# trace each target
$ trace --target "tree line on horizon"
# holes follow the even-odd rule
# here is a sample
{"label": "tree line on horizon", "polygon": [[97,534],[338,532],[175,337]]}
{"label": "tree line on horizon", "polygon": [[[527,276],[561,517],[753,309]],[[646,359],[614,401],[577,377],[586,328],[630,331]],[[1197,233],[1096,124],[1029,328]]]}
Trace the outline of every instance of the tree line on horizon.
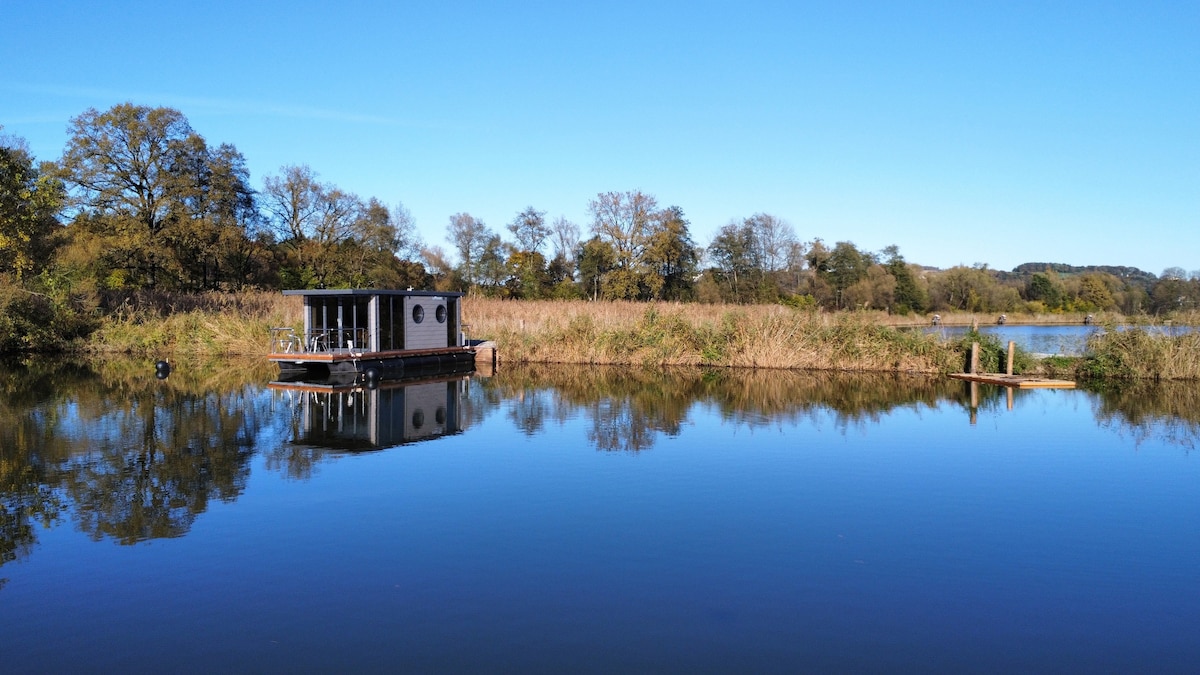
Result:
{"label": "tree line on horizon", "polygon": [[681,206],[660,207],[655,197],[639,190],[602,192],[589,202],[587,231],[562,216],[551,220],[532,205],[518,213],[498,231],[465,211],[448,216],[445,247],[420,241],[411,215],[402,204],[388,205],[323,182],[308,165],[285,166],[253,187],[244,156],[231,144],[210,145],[178,110],[121,103],[102,113],[92,108],[70,120],[67,145],[58,160],[36,162],[21,139],[0,136],[0,294],[7,349],[20,336],[51,330],[61,337],[87,330],[89,315],[109,297],[140,290],[194,292],[257,289],[362,287],[435,289],[514,299],[570,298],[784,304],[829,310],[876,309],[900,314],[940,311],[1001,312],[1111,311],[1160,314],[1200,308],[1200,273],[1170,267],[1159,276],[1128,267],[1075,267],[1054,263],[1028,263],[1006,273],[980,265],[935,269],[908,262],[895,245],[873,253],[846,241],[801,240],[788,222],[763,212],[724,224],[706,246],[696,244]]}

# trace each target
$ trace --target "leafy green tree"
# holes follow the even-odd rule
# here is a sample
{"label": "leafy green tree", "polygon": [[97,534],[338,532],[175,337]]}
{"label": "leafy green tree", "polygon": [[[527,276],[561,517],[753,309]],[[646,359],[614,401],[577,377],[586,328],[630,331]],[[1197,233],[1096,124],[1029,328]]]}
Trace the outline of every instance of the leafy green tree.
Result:
{"label": "leafy green tree", "polygon": [[251,244],[250,230],[258,219],[244,159],[231,144],[211,149],[178,110],[123,104],[102,113],[91,108],[71,121],[70,136],[58,170],[70,191],[73,218],[69,228],[72,250],[63,258],[73,265],[86,268],[107,287],[204,289],[256,281],[243,275],[254,267],[246,261],[262,249]]}
{"label": "leafy green tree", "polygon": [[355,285],[356,261],[362,262],[364,253],[385,249],[383,256],[393,256],[398,239],[387,209],[374,200],[365,203],[356,195],[317,181],[315,173],[308,166],[291,166],[282,168],[282,175],[265,177],[262,201],[285,256],[284,283],[289,286],[307,288],[328,288]]}
{"label": "leafy green tree", "polygon": [[1079,299],[1080,309],[1087,311],[1095,310],[1104,311],[1116,308],[1116,302],[1110,284],[1110,280],[1117,281],[1112,276],[1101,273],[1086,273],[1079,278]]}
{"label": "leafy green tree", "polygon": [[708,254],[715,266],[724,296],[727,289],[727,300],[738,303],[749,301],[753,296],[754,273],[761,269],[761,262],[757,257],[759,248],[756,244],[753,230],[744,223],[730,222],[721,228],[708,248]]}
{"label": "leafy green tree", "polygon": [[581,290],[585,296],[595,300],[599,299],[601,290],[605,283],[607,278],[616,267],[616,252],[610,243],[596,236],[578,245],[576,257]]}
{"label": "leafy green tree", "polygon": [[896,280],[883,265],[873,264],[868,267],[864,277],[844,290],[842,297],[843,307],[857,309],[865,309],[876,308],[891,311],[895,303],[895,292]]}
{"label": "leafy green tree", "polygon": [[340,246],[349,272],[349,285],[360,288],[402,288],[410,286],[423,289],[426,285],[424,269],[420,264],[400,259],[396,253],[405,245],[402,241],[404,224],[400,221],[408,215],[402,206],[395,210],[389,209],[376,199],[370,198],[353,224],[353,236]]}
{"label": "leafy green tree", "polygon": [[197,134],[182,142],[173,177],[174,184],[171,216],[163,233],[164,239],[178,261],[182,276],[181,287],[193,290],[215,289],[223,286],[239,288],[245,284],[262,281],[255,267],[247,267],[247,257],[259,253],[259,248],[251,244],[250,232],[257,226],[258,214],[244,158],[233,146],[225,144],[212,151]]}
{"label": "leafy green tree", "polygon": [[657,213],[657,203],[654,197],[638,191],[600,193],[588,206],[593,218],[592,228],[594,235],[610,245],[615,254],[615,270],[621,270],[621,274],[609,275],[609,293],[615,298],[637,298],[640,292],[640,277],[643,273],[643,254],[647,245]]}
{"label": "leafy green tree", "polygon": [[69,187],[76,212],[73,228],[88,230],[92,250],[102,258],[100,270],[108,271],[104,280],[108,286],[156,287],[160,285],[171,286],[182,276],[180,261],[173,255],[165,230],[180,207],[180,171],[187,167],[186,155],[195,144],[195,134],[180,111],[168,108],[151,108],[124,102],[103,113],[91,108],[70,121],[70,138],[60,164],[63,178]]}
{"label": "leafy green tree", "polygon": [[687,221],[681,208],[676,205],[659,212],[653,231],[649,237],[644,257],[647,268],[646,285],[650,297],[661,300],[691,300],[694,296],[692,282],[699,260],[699,254],[690,234]]}
{"label": "leafy green tree", "polygon": [[53,175],[53,167],[48,165],[50,172],[34,166],[32,158],[20,140],[0,137],[0,274],[12,274],[18,282],[27,276],[39,272],[48,260],[52,245],[52,238],[59,225],[57,217],[65,198],[63,186]]}
{"label": "leafy green tree", "polygon": [[774,301],[786,293],[784,288],[795,289],[802,260],[803,247],[797,241],[793,231],[787,223],[769,214],[757,213],[739,222],[733,221],[722,227],[708,248],[709,257],[716,266],[716,276],[725,290],[726,299],[733,302]]}
{"label": "leafy green tree", "polygon": [[488,237],[483,241],[475,264],[477,283],[482,286],[488,295],[503,295],[509,275],[508,258],[508,250],[500,236],[490,232]]}
{"label": "leafy green tree", "polygon": [[1164,315],[1179,311],[1200,308],[1200,280],[1186,280],[1175,275],[1165,275],[1153,287],[1150,293],[1150,311],[1155,314]]}
{"label": "leafy green tree", "polygon": [[996,278],[984,267],[969,267],[960,265],[934,275],[930,282],[931,309],[938,311],[954,310],[961,311],[992,311],[1000,309],[992,303],[998,284]]}
{"label": "leafy green tree", "polygon": [[1062,285],[1056,273],[1049,271],[1036,273],[1031,276],[1027,286],[1026,296],[1029,300],[1042,302],[1049,309],[1062,309],[1064,302],[1064,294]]}
{"label": "leafy green tree", "polygon": [[536,251],[515,250],[511,253],[507,261],[508,277],[505,283],[509,297],[525,299],[540,299],[547,296],[551,284],[546,262],[544,256]]}
{"label": "leafy green tree", "polygon": [[818,250],[815,246],[810,252],[810,264],[827,282],[833,290],[835,307],[841,308],[847,305],[843,296],[846,290],[867,277],[868,270],[875,261],[870,254],[862,252],[852,242],[844,241],[837,243],[832,251]]}
{"label": "leafy green tree", "polygon": [[895,280],[893,295],[894,309],[897,313],[904,314],[926,311],[928,304],[928,293],[919,283],[916,275],[900,253],[898,247],[893,245],[885,248],[883,252],[887,259],[885,265],[886,270]]}

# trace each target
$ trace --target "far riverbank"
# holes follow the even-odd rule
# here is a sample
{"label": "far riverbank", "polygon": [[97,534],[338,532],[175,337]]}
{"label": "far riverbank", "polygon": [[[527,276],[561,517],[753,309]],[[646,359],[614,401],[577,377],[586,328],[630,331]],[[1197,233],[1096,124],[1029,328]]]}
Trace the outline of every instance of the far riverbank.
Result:
{"label": "far riverbank", "polygon": [[[467,297],[462,306],[467,337],[496,341],[502,362],[830,370],[872,372],[947,373],[961,371],[972,340],[984,343],[984,369],[999,370],[1004,348],[996,339],[973,332],[949,338],[925,331],[900,330],[896,328],[929,325],[929,316],[890,316],[879,311],[833,313],[799,310],[779,305],[746,305],[565,301],[520,301]],[[277,326],[301,327],[301,305],[298,297],[255,292],[185,296],[134,296],[102,316],[97,331],[71,345],[74,350],[91,353],[121,353],[155,357],[175,355],[256,355],[265,353],[269,328]],[[1059,377],[1200,380],[1200,337],[1194,333],[1167,335],[1136,329],[1105,332],[1090,340],[1082,358],[1036,359],[1019,349],[1015,372]],[[1082,322],[1083,316],[1008,315],[1009,325]],[[976,314],[942,314],[942,325],[986,324],[996,319]],[[1150,320],[1102,314],[1095,321],[1109,325],[1150,324]],[[1175,324],[1190,324],[1193,317],[1175,317]]]}

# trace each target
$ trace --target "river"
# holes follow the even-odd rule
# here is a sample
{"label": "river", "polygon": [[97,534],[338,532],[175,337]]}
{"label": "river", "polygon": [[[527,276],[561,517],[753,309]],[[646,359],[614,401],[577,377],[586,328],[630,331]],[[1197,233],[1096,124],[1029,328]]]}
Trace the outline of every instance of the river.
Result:
{"label": "river", "polygon": [[67,364],[37,361],[7,365],[0,375],[0,513],[0,657],[7,672],[356,672],[360,671],[481,672],[1191,671],[1200,660],[1200,534],[1199,387],[1193,385],[1009,392],[981,385],[973,398],[968,384],[937,378],[757,371],[506,368],[492,377],[454,377],[368,391],[272,388],[253,368],[178,365],[165,381],[146,363]]}

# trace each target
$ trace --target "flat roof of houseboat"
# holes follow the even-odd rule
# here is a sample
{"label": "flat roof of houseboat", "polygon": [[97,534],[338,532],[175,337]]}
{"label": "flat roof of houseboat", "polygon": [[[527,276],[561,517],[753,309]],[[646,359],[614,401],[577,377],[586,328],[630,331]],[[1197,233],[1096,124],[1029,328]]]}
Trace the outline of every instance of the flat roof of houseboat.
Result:
{"label": "flat roof of houseboat", "polygon": [[332,296],[369,296],[374,295],[446,297],[461,297],[466,294],[462,292],[442,291],[379,289],[290,289],[281,291],[285,295]]}

